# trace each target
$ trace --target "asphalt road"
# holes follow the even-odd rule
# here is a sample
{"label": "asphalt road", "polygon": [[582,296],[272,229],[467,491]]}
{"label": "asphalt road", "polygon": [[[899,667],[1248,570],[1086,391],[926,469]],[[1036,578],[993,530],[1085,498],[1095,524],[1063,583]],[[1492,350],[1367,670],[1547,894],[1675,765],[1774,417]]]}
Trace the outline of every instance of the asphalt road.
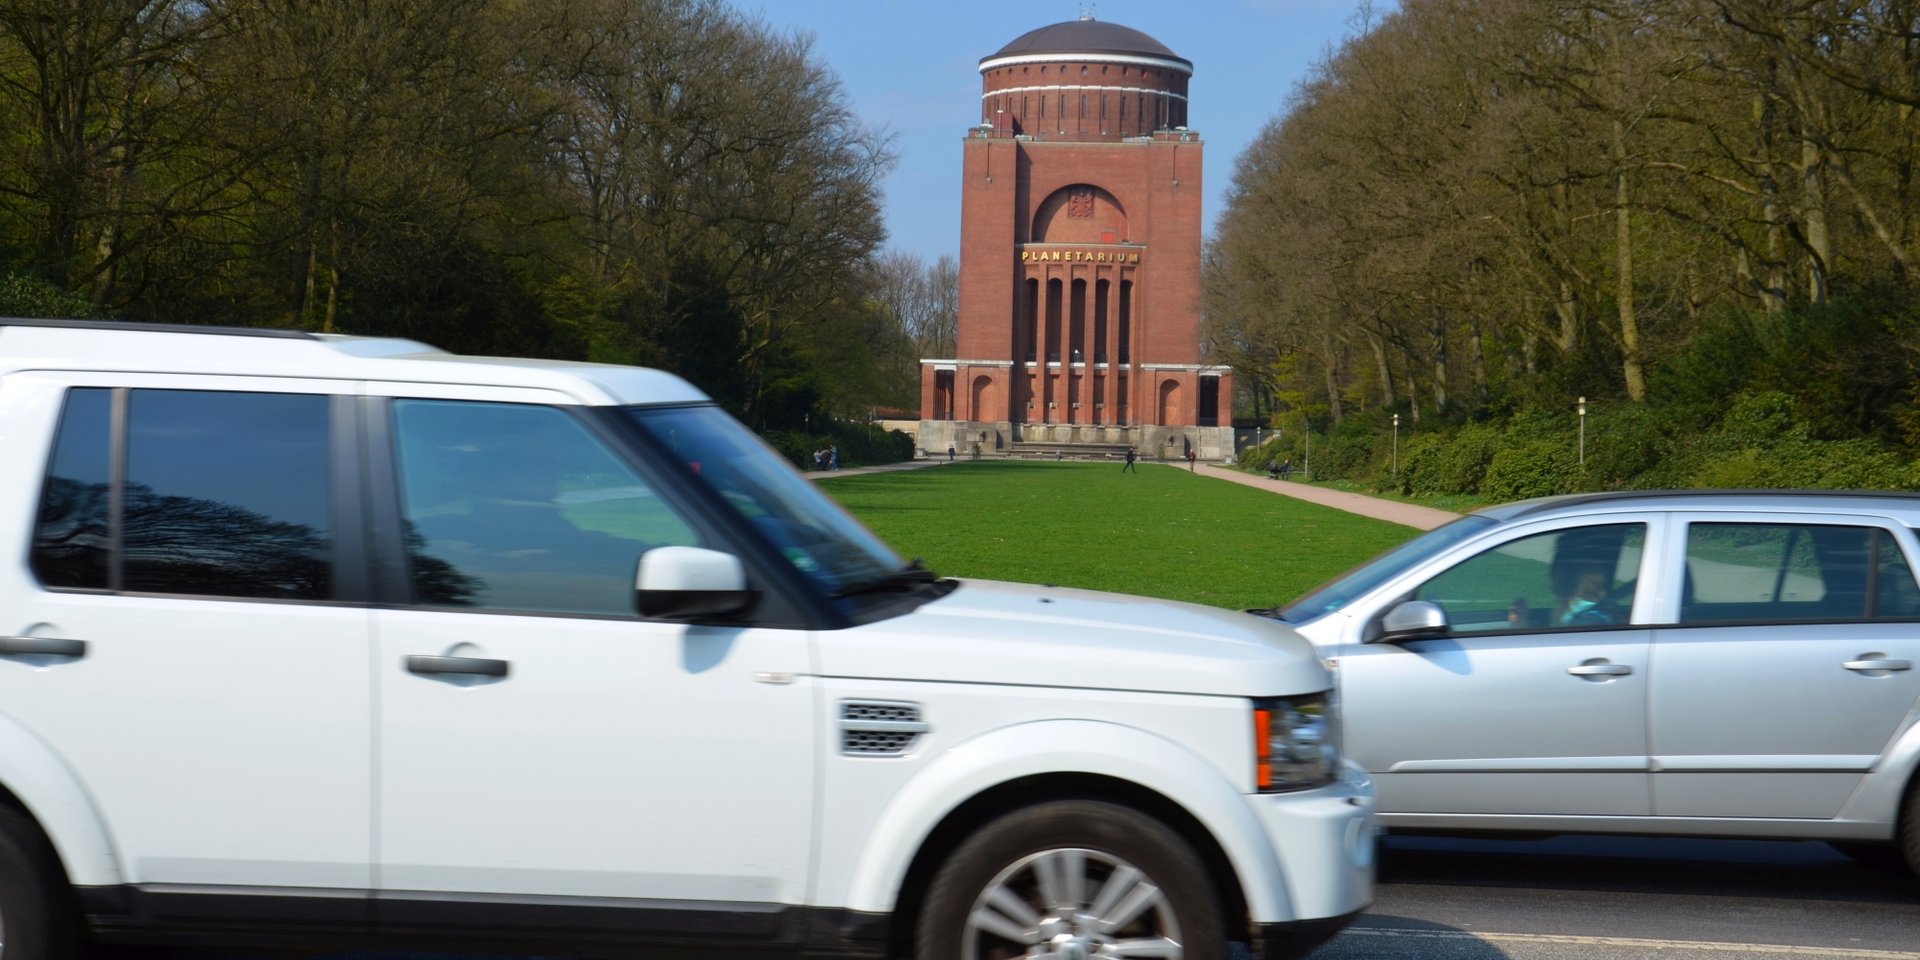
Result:
{"label": "asphalt road", "polygon": [[[1308,960],[1920,960],[1920,880],[1905,871],[1862,865],[1819,843],[1567,837],[1533,841],[1389,837],[1373,908]],[[146,952],[99,951],[98,960],[288,960],[288,953],[177,950]],[[445,955],[353,952],[330,954],[324,960],[482,960]]]}
{"label": "asphalt road", "polygon": [[1819,843],[1568,837],[1537,841],[1508,841],[1389,837],[1374,908],[1310,960],[1639,960],[1644,957],[1665,960],[1920,960],[1920,880],[1907,873],[1862,865]]}

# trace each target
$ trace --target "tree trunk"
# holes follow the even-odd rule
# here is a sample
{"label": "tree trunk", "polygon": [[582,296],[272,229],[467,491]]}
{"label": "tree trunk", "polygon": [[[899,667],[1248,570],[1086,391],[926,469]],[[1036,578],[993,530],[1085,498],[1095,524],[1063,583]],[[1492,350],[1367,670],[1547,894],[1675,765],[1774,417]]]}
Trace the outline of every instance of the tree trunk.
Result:
{"label": "tree trunk", "polygon": [[1831,261],[1831,252],[1825,208],[1826,204],[1822,174],[1822,151],[1810,139],[1802,139],[1802,173],[1805,232],[1810,255],[1808,266],[1808,288],[1809,302],[1817,307],[1827,301],[1828,287],[1828,265]]}
{"label": "tree trunk", "polygon": [[1377,334],[1369,333],[1368,338],[1374,352],[1378,368],[1381,387],[1382,407],[1390,409],[1397,405],[1393,381],[1393,375],[1388,358],[1384,339]]}
{"label": "tree trunk", "polygon": [[1429,312],[1429,333],[1432,339],[1434,352],[1432,394],[1436,412],[1444,412],[1448,405],[1447,383],[1448,379],[1448,347],[1444,308],[1434,307]]}
{"label": "tree trunk", "polygon": [[1623,351],[1623,376],[1629,397],[1634,403],[1646,400],[1644,373],[1639,352],[1639,335],[1634,294],[1634,274],[1629,202],[1630,196],[1624,123],[1617,117],[1613,121],[1613,157],[1615,168],[1617,299],[1621,346]]}
{"label": "tree trunk", "polygon": [[1420,409],[1417,398],[1418,394],[1417,385],[1415,374],[1416,366],[1414,359],[1410,351],[1403,345],[1401,349],[1406,380],[1406,390],[1409,400],[1409,422],[1418,424],[1420,416]]}
{"label": "tree trunk", "polygon": [[1323,364],[1326,378],[1330,418],[1334,425],[1341,423],[1344,417],[1344,409],[1340,371],[1340,354],[1337,341],[1330,329],[1323,328],[1321,338],[1323,354]]}

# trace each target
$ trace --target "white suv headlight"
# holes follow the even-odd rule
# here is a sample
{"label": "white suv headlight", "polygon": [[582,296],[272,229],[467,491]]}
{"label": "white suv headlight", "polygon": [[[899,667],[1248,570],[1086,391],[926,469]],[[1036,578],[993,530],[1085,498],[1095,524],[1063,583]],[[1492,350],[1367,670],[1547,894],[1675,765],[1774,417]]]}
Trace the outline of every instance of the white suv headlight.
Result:
{"label": "white suv headlight", "polygon": [[1323,786],[1337,779],[1340,767],[1338,718],[1328,692],[1305,696],[1256,700],[1253,704],[1256,788],[1263,793],[1290,792]]}

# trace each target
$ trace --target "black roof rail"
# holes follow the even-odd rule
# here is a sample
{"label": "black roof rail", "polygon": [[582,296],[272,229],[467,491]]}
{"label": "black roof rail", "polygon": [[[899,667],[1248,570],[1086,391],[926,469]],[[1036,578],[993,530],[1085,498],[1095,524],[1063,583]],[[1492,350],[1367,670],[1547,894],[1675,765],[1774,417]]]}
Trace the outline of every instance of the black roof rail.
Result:
{"label": "black roof rail", "polygon": [[278,339],[320,340],[318,335],[305,331],[280,329],[203,325],[151,323],[104,320],[14,318],[0,317],[0,327],[17,326],[108,330],[139,332],[235,336]]}
{"label": "black roof rail", "polygon": [[1694,489],[1626,490],[1571,494],[1542,498],[1511,515],[1517,517],[1579,505],[1627,500],[1659,500],[1692,497],[1721,497],[1754,498],[1774,496],[1855,498],[1862,499],[1894,499],[1920,502],[1920,493],[1911,491],[1780,488],[1698,488]]}

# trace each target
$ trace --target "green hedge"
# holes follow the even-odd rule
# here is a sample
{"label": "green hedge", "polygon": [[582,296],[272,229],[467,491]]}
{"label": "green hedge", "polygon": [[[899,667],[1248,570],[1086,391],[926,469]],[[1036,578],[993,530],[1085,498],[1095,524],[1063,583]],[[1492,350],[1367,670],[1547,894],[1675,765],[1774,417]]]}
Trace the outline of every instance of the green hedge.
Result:
{"label": "green hedge", "polygon": [[856,422],[829,421],[825,431],[774,431],[764,435],[764,439],[799,468],[810,471],[817,468],[812,453],[837,444],[840,467],[867,466],[908,461],[914,458],[914,438],[903,431],[886,429],[875,425]]}
{"label": "green hedge", "polygon": [[0,316],[22,318],[93,318],[99,316],[97,309],[84,297],[68,293],[36,277],[15,273],[0,273]]}

